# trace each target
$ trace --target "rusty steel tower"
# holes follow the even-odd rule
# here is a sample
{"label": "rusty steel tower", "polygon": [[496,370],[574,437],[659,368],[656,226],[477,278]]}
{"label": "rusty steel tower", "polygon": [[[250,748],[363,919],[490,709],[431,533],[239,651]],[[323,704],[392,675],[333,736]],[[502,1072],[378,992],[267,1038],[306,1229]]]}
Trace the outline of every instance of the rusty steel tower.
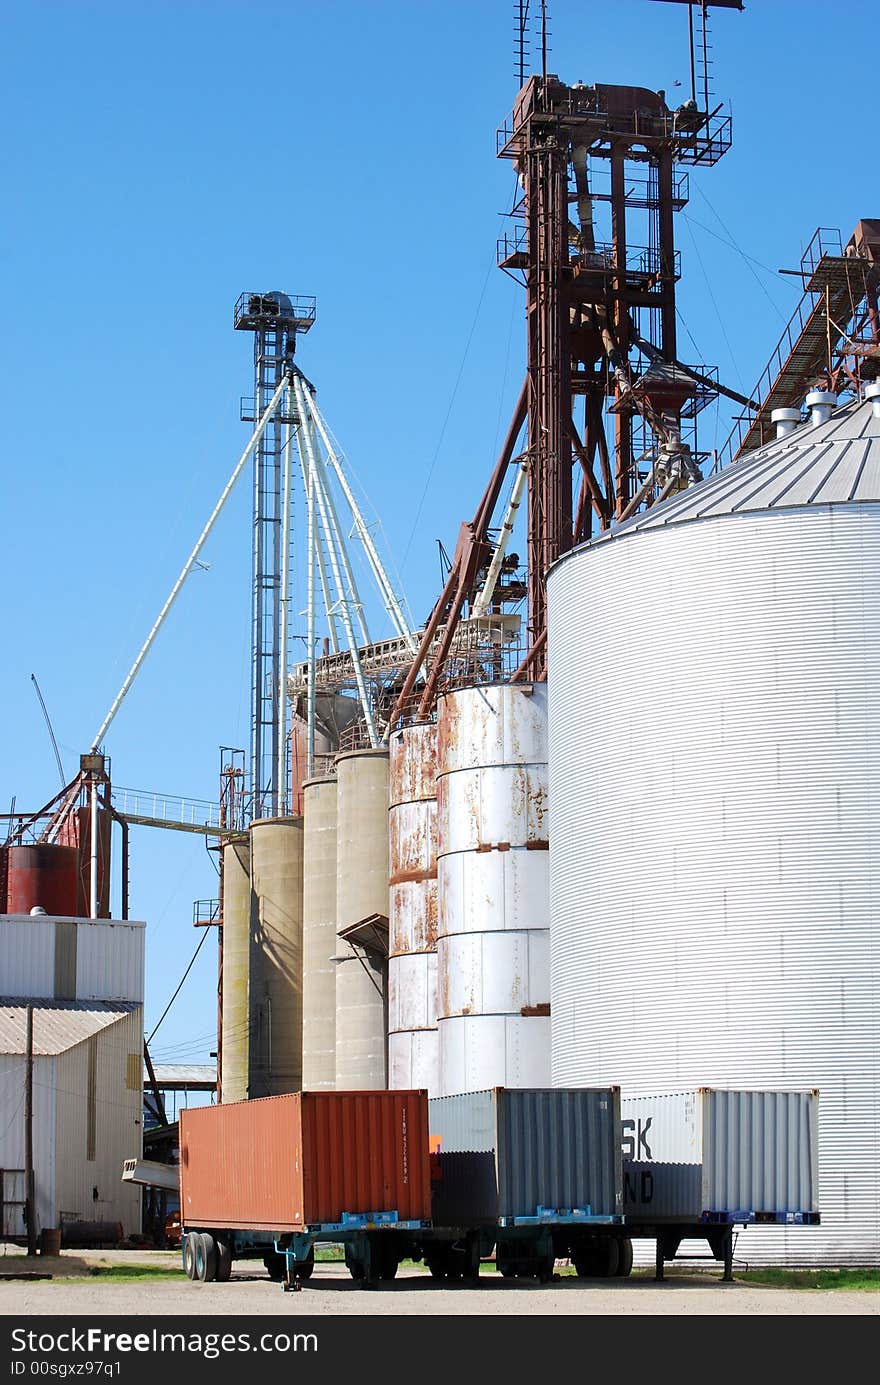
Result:
{"label": "rusty steel tower", "polygon": [[[422,635],[419,655],[401,689],[390,723],[430,715],[438,693],[451,685],[458,627],[492,611],[500,618],[505,598],[519,599],[519,584],[498,582],[505,565],[495,561],[512,528],[511,505],[493,539],[493,517],[512,463],[520,468],[511,499],[514,513],[526,488],[527,608],[523,657],[511,677],[541,679],[546,676],[546,571],[567,549],[701,477],[695,418],[719,391],[748,406],[747,398],[723,387],[707,367],[681,364],[678,351],[675,294],[681,268],[674,238],[674,213],[688,202],[688,167],[712,167],[731,146],[731,117],[711,99],[708,3],[688,4],[692,92],[677,107],[668,104],[665,91],[628,86],[566,84],[547,70],[546,9],[541,5],[541,72],[523,81],[511,115],[497,135],[497,155],[513,163],[520,188],[508,231],[498,243],[498,265],[525,286],[528,370],[501,455],[472,521],[462,526],[446,584]],[[519,74],[524,77],[525,29],[529,5],[519,2]],[[720,0],[721,7],[741,9],[740,0]],[[526,437],[515,457],[524,424]]]}

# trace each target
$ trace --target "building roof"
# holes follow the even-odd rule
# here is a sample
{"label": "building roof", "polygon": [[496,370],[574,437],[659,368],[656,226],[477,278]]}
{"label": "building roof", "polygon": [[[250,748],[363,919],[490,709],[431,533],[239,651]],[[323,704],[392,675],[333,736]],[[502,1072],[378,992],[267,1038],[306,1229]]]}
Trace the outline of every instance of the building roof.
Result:
{"label": "building roof", "polygon": [[[153,1067],[158,1088],[168,1090],[213,1090],[216,1085],[217,1073],[216,1064],[172,1064],[154,1063]],[[148,1085],[149,1075],[145,1066],[144,1073],[144,1084]]]}
{"label": "building roof", "polygon": [[762,445],[722,471],[656,505],[591,541],[593,547],[628,534],[695,520],[746,513],[818,505],[880,502],[880,419],[873,415],[871,401],[855,401],[837,409],[824,424],[801,423],[792,433]]}
{"label": "building roof", "polygon": [[[90,1001],[61,1001],[38,1000],[31,1002],[34,1014],[34,1027],[33,1049],[35,1056],[50,1056],[62,1053],[127,1016],[139,1007],[133,1003]],[[24,1055],[27,1050],[27,1001],[0,997],[0,1055]]]}

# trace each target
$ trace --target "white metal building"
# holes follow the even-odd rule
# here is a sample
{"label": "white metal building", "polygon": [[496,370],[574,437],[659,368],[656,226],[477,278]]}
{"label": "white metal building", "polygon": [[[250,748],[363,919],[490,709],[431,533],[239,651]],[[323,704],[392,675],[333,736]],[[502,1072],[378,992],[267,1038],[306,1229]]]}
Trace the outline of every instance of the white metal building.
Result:
{"label": "white metal building", "polygon": [[23,1236],[25,1141],[26,1019],[29,1002],[34,1007],[33,1137],[37,1232],[69,1222],[120,1222],[126,1235],[141,1229],[140,1188],[120,1181],[123,1161],[142,1152],[144,923],[140,922],[0,915],[0,1169],[4,1170],[0,1213],[3,1235]]}
{"label": "white metal building", "polygon": [[[120,1222],[125,1235],[141,1230],[140,1188],[121,1182],[123,1160],[140,1155],[142,1131],[142,1015],[140,1007],[130,1003],[41,1001],[34,1002],[33,1145],[37,1231],[79,1221]],[[2,1000],[0,1006],[0,1166],[4,1171],[3,1235],[21,1237],[27,1233],[23,1218],[25,1150],[26,1002]]]}
{"label": "white metal building", "polygon": [[880,786],[880,408],[867,400],[812,419],[726,470],[563,558],[549,576],[550,786],[554,816],[550,855],[552,1058],[554,1085],[620,1085],[630,1093],[704,1086],[819,1090],[819,1229],[750,1230],[742,1243],[748,1260],[880,1265]]}

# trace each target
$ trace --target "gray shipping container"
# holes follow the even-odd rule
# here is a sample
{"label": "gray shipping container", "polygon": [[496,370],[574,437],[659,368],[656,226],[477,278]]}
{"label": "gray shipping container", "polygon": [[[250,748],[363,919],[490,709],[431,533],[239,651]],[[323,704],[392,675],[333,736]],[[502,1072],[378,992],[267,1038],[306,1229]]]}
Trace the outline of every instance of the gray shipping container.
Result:
{"label": "gray shipping container", "polygon": [[817,1168],[818,1092],[730,1091],[703,1089],[621,1099],[625,1215],[627,1222],[680,1221],[729,1224],[749,1221],[818,1224]]}
{"label": "gray shipping container", "polygon": [[619,1221],[622,1213],[622,1159],[619,1138],[620,1102],[618,1087],[598,1089],[495,1089],[429,1100],[429,1125],[436,1178],[432,1186],[432,1215],[436,1225],[523,1225],[560,1220],[585,1223]]}

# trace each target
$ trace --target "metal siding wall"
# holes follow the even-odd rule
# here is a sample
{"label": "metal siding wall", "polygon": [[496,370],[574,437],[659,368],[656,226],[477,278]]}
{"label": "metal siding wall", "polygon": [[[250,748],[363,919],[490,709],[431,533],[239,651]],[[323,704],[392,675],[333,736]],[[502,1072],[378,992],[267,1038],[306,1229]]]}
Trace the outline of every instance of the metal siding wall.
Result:
{"label": "metal siding wall", "polygon": [[[141,1230],[141,1189],[120,1179],[124,1160],[140,1157],[142,1148],[142,1089],[130,1090],[127,1085],[128,1054],[143,1052],[143,1014],[140,1007],[99,1032],[94,1039],[97,1051],[96,1092],[96,1159],[87,1161],[88,1125],[87,1097],[89,1041],[82,1042],[58,1057],[57,1106],[58,1131],[63,1141],[63,1157],[58,1160],[58,1211],[68,1219],[122,1222],[125,1235]],[[98,1189],[98,1199],[93,1197],[93,1188]]]}
{"label": "metal siding wall", "polygon": [[145,924],[138,922],[105,920],[92,923],[80,921],[77,927],[76,980],[76,998],[142,1003],[144,998],[144,954]]}
{"label": "metal siding wall", "polygon": [[39,999],[53,998],[55,973],[55,927],[54,920],[23,916],[0,917],[0,993],[6,996]]}
{"label": "metal siding wall", "polygon": [[749,1229],[743,1253],[756,1262],[880,1264],[880,1114],[875,1076],[880,1063],[880,949],[876,943],[880,877],[875,865],[880,803],[880,513],[874,505],[730,516],[611,541],[563,560],[549,577],[550,779],[554,818],[550,857],[553,1083],[619,1083],[631,1093],[673,1085],[819,1090],[819,1229]]}
{"label": "metal siding wall", "polygon": [[[55,1141],[56,1137],[55,1098],[57,1061],[54,1057],[38,1056],[34,1059],[33,1103],[34,1118],[33,1135],[37,1234],[44,1227],[57,1226]],[[0,1055],[0,1169],[23,1169],[25,1160],[25,1140],[24,1123],[26,1060],[24,1055]]]}

